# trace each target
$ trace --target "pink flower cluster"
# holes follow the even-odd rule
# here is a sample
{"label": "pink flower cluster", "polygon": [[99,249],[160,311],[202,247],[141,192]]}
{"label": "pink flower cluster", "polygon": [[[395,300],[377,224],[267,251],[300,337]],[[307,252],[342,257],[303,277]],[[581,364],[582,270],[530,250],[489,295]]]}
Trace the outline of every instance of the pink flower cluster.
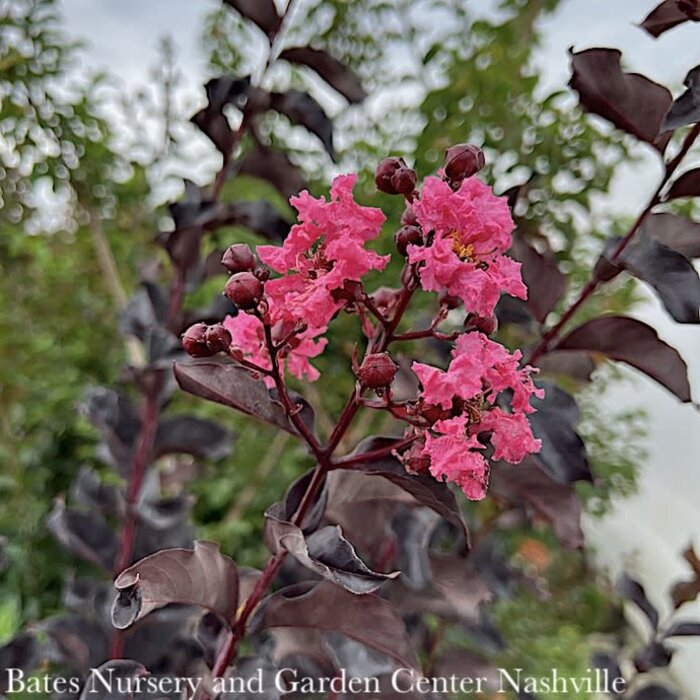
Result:
{"label": "pink flower cluster", "polygon": [[[327,330],[329,322],[345,303],[335,292],[342,290],[348,281],[360,281],[370,270],[383,270],[390,258],[365,248],[365,244],[378,236],[386,217],[381,210],[362,206],[355,202],[352,191],[356,180],[356,175],[345,175],[334,178],[329,199],[312,197],[306,190],[289,200],[298,212],[299,223],[294,225],[282,246],[258,246],[257,253],[262,262],[282,276],[265,282],[265,297],[276,343],[294,328],[306,329],[291,339],[286,352],[287,369],[296,377],[314,381],[319,377],[318,370],[310,364],[309,359],[318,356],[327,344],[327,340],[321,337]],[[266,369],[270,368],[270,358],[265,343],[263,324],[257,317],[240,313],[236,318],[228,317],[224,325],[232,335],[234,347],[242,352],[247,359]]]}
{"label": "pink flower cluster", "polygon": [[[451,417],[436,421],[426,433],[422,455],[430,460],[430,472],[435,478],[457,483],[468,498],[478,500],[485,496],[488,480],[488,464],[482,453],[485,446],[479,439],[479,435],[490,432],[490,441],[494,448],[493,459],[518,463],[528,454],[539,451],[541,442],[533,437],[527,415],[535,410],[530,403],[531,396],[542,397],[545,393],[533,384],[530,367],[519,368],[521,354],[518,350],[512,354],[502,345],[491,340],[479,332],[472,332],[458,337],[452,353],[452,359],[446,371],[416,361],[412,368],[422,384],[421,402],[451,411]],[[495,403],[510,394],[509,411]]]}
{"label": "pink flower cluster", "polygon": [[503,254],[510,247],[514,225],[506,199],[495,196],[488,186],[475,177],[465,178],[455,192],[447,182],[436,177],[426,177],[420,196],[413,204],[413,210],[424,234],[432,232],[433,238],[426,246],[408,245],[408,258],[411,263],[421,263],[419,274],[422,287],[430,291],[445,291],[450,295],[460,298],[468,311],[484,317],[492,315],[501,293],[505,292],[522,299],[527,298],[527,290],[520,276],[520,264]]}

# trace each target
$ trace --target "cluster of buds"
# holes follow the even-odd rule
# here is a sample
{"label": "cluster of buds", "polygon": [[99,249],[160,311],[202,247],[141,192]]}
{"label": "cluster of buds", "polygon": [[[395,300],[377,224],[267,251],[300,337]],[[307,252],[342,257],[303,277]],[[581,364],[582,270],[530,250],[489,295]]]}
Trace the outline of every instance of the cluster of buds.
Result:
{"label": "cluster of buds", "polygon": [[382,160],[376,169],[375,174],[375,183],[378,189],[386,194],[395,195],[400,194],[409,197],[413,196],[417,181],[417,175],[415,170],[408,167],[403,158],[397,157],[390,157]]}
{"label": "cluster of buds", "polygon": [[209,325],[202,323],[198,323],[191,326],[184,334],[182,338],[183,349],[191,356],[200,358],[205,357],[210,357],[220,352],[226,352],[230,347],[232,340],[231,334],[222,324],[218,323],[213,325]]}

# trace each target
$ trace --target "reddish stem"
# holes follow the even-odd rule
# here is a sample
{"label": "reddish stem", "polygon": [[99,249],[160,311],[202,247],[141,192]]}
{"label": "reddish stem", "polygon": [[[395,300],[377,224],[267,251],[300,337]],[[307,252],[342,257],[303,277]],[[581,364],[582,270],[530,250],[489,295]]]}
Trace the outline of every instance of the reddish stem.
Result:
{"label": "reddish stem", "polygon": [[[115,578],[125,569],[129,566],[134,553],[137,515],[136,510],[139,498],[141,486],[148,466],[151,460],[158,422],[159,405],[156,388],[151,387],[146,395],[142,415],[140,435],[130,473],[126,499],[125,514],[120,533],[118,554],[114,572]],[[112,639],[110,658],[114,659],[122,657],[123,647],[123,636],[121,631],[115,630]]]}
{"label": "reddish stem", "polygon": [[[678,153],[666,166],[664,174],[659,185],[647,204],[627,233],[615,249],[610,258],[610,262],[615,262],[638,233],[647,217],[656,205],[662,202],[662,194],[672,177],[697,138],[700,134],[700,124],[696,124],[687,134]],[[527,358],[526,363],[534,363],[543,355],[547,353],[553,341],[558,338],[562,330],[580,308],[596,291],[601,281],[594,276],[584,286],[575,300],[562,315],[558,322],[547,330]]]}

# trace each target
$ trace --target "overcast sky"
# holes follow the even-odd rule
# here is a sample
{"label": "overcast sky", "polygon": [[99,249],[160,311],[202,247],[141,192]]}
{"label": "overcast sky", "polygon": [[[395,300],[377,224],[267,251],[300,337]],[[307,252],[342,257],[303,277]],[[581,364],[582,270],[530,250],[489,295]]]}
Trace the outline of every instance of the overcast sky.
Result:
{"label": "overcast sky", "polygon": [[[700,415],[690,405],[680,405],[672,396],[651,382],[636,375],[635,384],[621,388],[609,401],[616,406],[641,404],[651,418],[650,459],[643,472],[640,494],[620,505],[615,515],[587,525],[590,541],[599,549],[600,561],[617,569],[620,553],[629,567],[646,581],[655,600],[662,602],[667,585],[685,572],[679,553],[691,540],[700,546],[700,471],[697,464],[700,453]],[[219,0],[62,0],[69,32],[88,41],[87,55],[92,68],[106,68],[132,88],[147,81],[149,68],[156,62],[158,37],[172,35],[184,75],[184,95],[194,104],[199,97],[204,61],[197,48],[201,20]],[[655,4],[653,0],[564,0],[562,8],[544,25],[544,45],[538,57],[547,87],[564,86],[568,79],[567,49],[606,46],[621,48],[627,66],[671,87],[677,92],[687,70],[700,63],[700,27],[689,23],[655,41],[635,26]],[[681,326],[669,320],[650,295],[649,304],[635,314],[658,328],[660,336],[677,347],[689,362],[696,399],[700,394],[700,327]],[[613,196],[605,205],[633,213],[648,199],[660,172],[650,153],[643,164],[623,170],[616,183]],[[688,697],[700,698],[694,667],[700,666],[700,641],[686,643],[673,666],[678,676],[687,686]],[[479,9],[491,4],[485,0],[469,3]]]}

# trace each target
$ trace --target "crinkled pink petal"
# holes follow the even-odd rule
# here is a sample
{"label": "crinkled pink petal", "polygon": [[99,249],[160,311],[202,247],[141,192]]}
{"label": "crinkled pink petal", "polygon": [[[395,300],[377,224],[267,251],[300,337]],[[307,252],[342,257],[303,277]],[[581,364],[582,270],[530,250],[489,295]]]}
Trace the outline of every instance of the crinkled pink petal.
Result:
{"label": "crinkled pink petal", "polygon": [[503,460],[516,465],[528,454],[540,452],[541,440],[534,438],[530,424],[525,415],[521,414],[510,414],[497,407],[483,415],[479,425],[475,428],[477,432],[486,431],[492,431],[491,442],[494,447],[493,459],[498,460]]}

